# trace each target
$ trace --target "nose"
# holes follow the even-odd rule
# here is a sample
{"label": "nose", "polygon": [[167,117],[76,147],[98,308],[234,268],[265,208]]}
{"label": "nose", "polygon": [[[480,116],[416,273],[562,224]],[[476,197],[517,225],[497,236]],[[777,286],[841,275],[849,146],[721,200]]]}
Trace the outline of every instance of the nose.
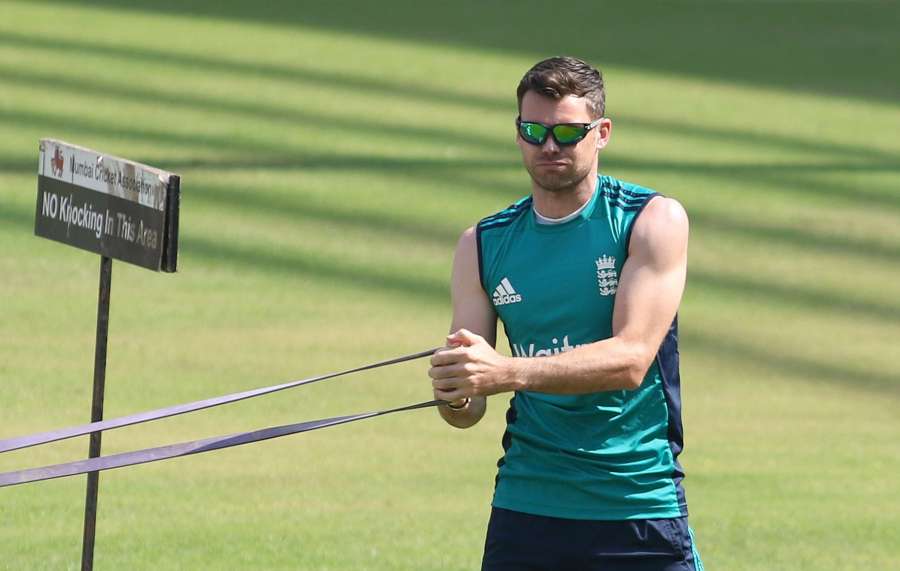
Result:
{"label": "nose", "polygon": [[560,151],[560,147],[552,136],[548,136],[545,142],[541,147],[542,152],[548,154],[554,154]]}

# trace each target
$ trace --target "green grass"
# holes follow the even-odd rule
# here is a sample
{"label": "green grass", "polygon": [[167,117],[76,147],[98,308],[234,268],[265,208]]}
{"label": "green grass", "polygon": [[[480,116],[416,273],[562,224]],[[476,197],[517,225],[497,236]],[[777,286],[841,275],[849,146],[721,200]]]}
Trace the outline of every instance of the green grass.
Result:
{"label": "green grass", "polygon": [[[890,569],[900,560],[900,498],[897,494],[900,309],[900,76],[894,72],[900,11],[892,3],[652,3],[639,8],[575,1],[568,24],[555,26],[563,9],[539,3],[457,2],[425,9],[413,2],[254,3],[93,1],[64,3],[0,2],[0,404],[4,437],[86,422],[90,405],[98,257],[32,236],[38,138],[52,136],[178,172],[183,178],[179,274],[165,275],[114,263],[106,412],[113,416],[307,376],[441,344],[449,320],[447,275],[459,231],[529,191],[513,142],[514,86],[525,69],[545,55],[573,52],[601,66],[607,76],[614,143],[600,158],[604,172],[658,189],[683,201],[692,219],[690,278],[681,314],[688,495],[692,522],[708,570]],[[491,398],[487,419],[470,431],[449,430],[431,411],[412,412],[247,447],[106,473],[102,478],[96,569],[474,569],[479,562],[507,397]],[[107,453],[429,399],[424,363],[413,363],[183,417],[108,433],[103,442]],[[83,477],[0,490],[0,569],[76,569],[80,555]],[[2,455],[0,471],[59,462],[83,456],[87,441],[78,440]]]}

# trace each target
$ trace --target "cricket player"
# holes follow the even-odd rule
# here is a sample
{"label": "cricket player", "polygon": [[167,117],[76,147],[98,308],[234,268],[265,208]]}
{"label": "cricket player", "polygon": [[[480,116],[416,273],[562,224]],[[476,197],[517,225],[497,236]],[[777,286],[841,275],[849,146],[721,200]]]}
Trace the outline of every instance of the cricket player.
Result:
{"label": "cricket player", "polygon": [[[605,114],[605,89],[600,71],[573,57],[556,57],[539,62],[524,75],[518,87],[517,143],[531,181],[531,194],[465,231],[458,242],[452,270],[452,324],[445,348],[433,355],[430,370],[435,397],[450,402],[438,410],[445,422],[462,429],[476,424],[484,414],[488,395],[511,394],[483,557],[483,570],[521,570],[698,571],[703,567],[693,543],[678,456],[683,447],[677,326],[677,313],[686,281],[688,218],[680,203],[646,188],[598,173],[599,152],[609,144],[613,124]],[[512,357],[501,356],[495,349],[498,317],[509,340]]]}

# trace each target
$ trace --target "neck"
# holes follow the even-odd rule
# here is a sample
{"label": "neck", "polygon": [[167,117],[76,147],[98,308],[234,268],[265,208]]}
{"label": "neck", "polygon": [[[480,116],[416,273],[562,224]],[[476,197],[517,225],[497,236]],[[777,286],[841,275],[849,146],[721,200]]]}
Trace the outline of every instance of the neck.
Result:
{"label": "neck", "polygon": [[544,217],[557,219],[562,218],[576,211],[590,200],[596,188],[598,176],[594,170],[594,174],[586,177],[578,183],[568,188],[550,191],[533,183],[533,200],[534,208]]}

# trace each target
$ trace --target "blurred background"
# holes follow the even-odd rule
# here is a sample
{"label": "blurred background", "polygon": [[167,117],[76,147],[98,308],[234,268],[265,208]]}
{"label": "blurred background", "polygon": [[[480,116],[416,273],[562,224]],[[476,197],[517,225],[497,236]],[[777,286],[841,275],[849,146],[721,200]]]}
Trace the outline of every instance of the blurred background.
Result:
{"label": "blurred background", "polygon": [[[107,417],[295,379],[440,345],[450,322],[448,274],[455,240],[463,229],[530,192],[514,142],[515,86],[532,63],[552,55],[577,55],[604,70],[614,140],[601,155],[601,171],[674,196],[686,206],[692,222],[688,286],[680,315],[687,499],[707,570],[892,569],[900,567],[900,116],[900,5],[889,2],[457,2],[121,1],[44,2],[0,0],[0,438],[87,422],[89,418],[99,257],[33,236],[38,139],[57,138],[176,172],[182,176],[179,272],[169,276],[114,262],[106,402]],[[237,449],[104,473],[101,485],[95,569],[476,569],[479,564],[508,396],[491,397],[486,419],[467,432],[447,428],[432,411],[412,412]],[[104,435],[105,454],[430,399],[425,363],[421,361]],[[84,477],[0,489],[0,569],[76,569],[80,558]],[[87,452],[86,438],[2,455],[0,471],[75,460]]]}

